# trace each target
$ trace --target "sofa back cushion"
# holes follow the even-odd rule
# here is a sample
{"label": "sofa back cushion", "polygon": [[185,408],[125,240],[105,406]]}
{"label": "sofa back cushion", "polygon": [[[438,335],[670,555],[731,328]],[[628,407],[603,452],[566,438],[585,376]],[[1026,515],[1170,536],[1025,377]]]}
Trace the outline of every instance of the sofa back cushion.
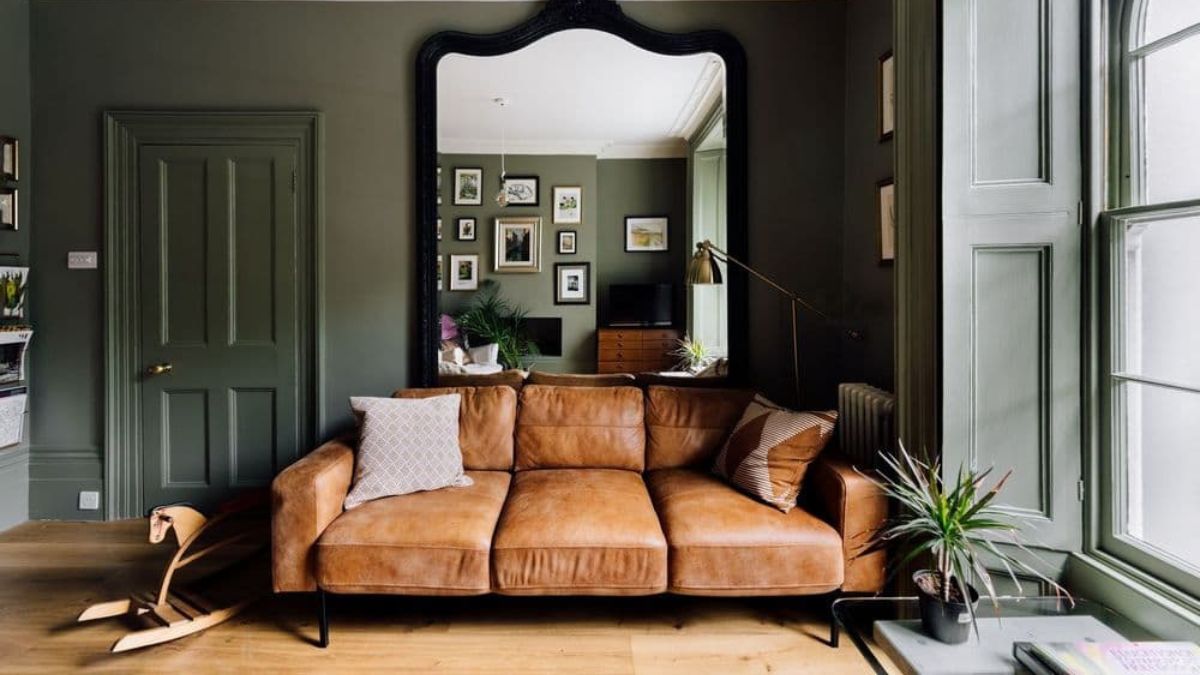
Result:
{"label": "sofa back cushion", "polygon": [[454,393],[462,394],[459,421],[459,443],[462,453],[464,470],[511,470],[513,463],[513,442],[517,408],[517,395],[515,390],[507,386],[489,386],[485,387],[450,387],[398,390],[392,395],[397,398],[424,398]]}
{"label": "sofa back cushion", "polygon": [[646,392],[646,421],[647,437],[646,470],[670,468],[709,466],[753,397],[753,392],[746,390],[658,386],[650,385]]}
{"label": "sofa back cushion", "polygon": [[634,387],[567,387],[543,385],[526,385],[521,391],[516,433],[516,470],[556,468],[609,468],[641,471],[644,466],[645,440],[643,396],[641,390]]}

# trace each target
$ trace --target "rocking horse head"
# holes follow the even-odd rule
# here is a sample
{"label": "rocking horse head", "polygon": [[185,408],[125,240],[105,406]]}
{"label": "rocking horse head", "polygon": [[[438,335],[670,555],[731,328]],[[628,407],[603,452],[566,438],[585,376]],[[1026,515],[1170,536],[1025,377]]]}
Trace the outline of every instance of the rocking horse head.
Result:
{"label": "rocking horse head", "polygon": [[193,508],[183,504],[158,506],[151,511],[149,518],[149,542],[153,544],[161,543],[165,538],[168,531],[174,531],[176,538],[177,544],[182,545],[205,521],[205,517]]}

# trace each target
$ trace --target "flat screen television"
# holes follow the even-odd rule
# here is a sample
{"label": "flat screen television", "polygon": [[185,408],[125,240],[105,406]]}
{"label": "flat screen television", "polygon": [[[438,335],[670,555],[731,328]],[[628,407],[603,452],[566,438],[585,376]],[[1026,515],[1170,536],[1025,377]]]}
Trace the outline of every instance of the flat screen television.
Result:
{"label": "flat screen television", "polygon": [[608,326],[673,326],[673,284],[611,284],[608,291]]}

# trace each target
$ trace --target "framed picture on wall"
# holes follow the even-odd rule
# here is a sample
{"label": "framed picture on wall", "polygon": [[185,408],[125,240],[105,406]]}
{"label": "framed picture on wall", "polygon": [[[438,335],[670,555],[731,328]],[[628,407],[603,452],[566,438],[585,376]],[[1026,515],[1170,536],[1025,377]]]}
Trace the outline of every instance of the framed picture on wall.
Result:
{"label": "framed picture on wall", "polygon": [[0,188],[0,230],[18,230],[18,194],[16,188]]}
{"label": "framed picture on wall", "polygon": [[437,241],[442,241],[442,218],[436,218],[436,237]]}
{"label": "framed picture on wall", "polygon": [[449,256],[450,261],[449,266],[450,275],[449,289],[453,291],[472,291],[478,289],[478,276],[479,256],[474,254],[467,255],[453,255]]}
{"label": "framed picture on wall", "polygon": [[892,262],[895,258],[896,232],[895,199],[894,180],[889,178],[878,182],[877,187],[878,217],[879,223],[880,261],[885,264]]}
{"label": "framed picture on wall", "polygon": [[442,193],[443,187],[442,172],[442,168],[440,165],[436,167],[436,205],[441,206],[443,202]]}
{"label": "framed picture on wall", "polygon": [[5,180],[14,181],[18,179],[18,142],[16,138],[5,136],[0,136],[0,180]]}
{"label": "framed picture on wall", "polygon": [[889,50],[879,57],[877,80],[877,104],[878,108],[877,117],[877,124],[879,141],[883,142],[893,137],[895,128],[896,93],[895,78],[895,59],[892,51]]}
{"label": "framed picture on wall", "polygon": [[495,219],[494,246],[494,268],[495,272],[537,273],[541,267],[541,229],[542,219],[538,217],[500,217]]}
{"label": "framed picture on wall", "polygon": [[456,238],[461,241],[473,241],[477,240],[476,227],[477,222],[475,218],[471,217],[465,217],[456,219]]}
{"label": "framed picture on wall", "polygon": [[507,200],[507,206],[539,206],[539,178],[535,176],[506,176],[503,181],[503,187]]}
{"label": "framed picture on wall", "polygon": [[439,255],[438,254],[436,264],[436,285],[437,291],[442,291],[444,288],[444,273],[443,256]]}
{"label": "framed picture on wall", "polygon": [[665,251],[669,250],[668,233],[669,222],[666,216],[626,216],[625,221],[625,252],[642,252]]}
{"label": "framed picture on wall", "polygon": [[552,190],[553,212],[553,224],[582,224],[582,186],[555,186]]}
{"label": "framed picture on wall", "polygon": [[555,297],[554,301],[556,305],[590,305],[590,263],[584,262],[582,263],[555,263]]}
{"label": "framed picture on wall", "polygon": [[558,238],[557,253],[564,255],[572,255],[577,253],[577,232],[573,230],[563,230],[558,232]]}
{"label": "framed picture on wall", "polygon": [[454,169],[454,182],[453,205],[482,205],[483,175],[482,168],[467,167]]}

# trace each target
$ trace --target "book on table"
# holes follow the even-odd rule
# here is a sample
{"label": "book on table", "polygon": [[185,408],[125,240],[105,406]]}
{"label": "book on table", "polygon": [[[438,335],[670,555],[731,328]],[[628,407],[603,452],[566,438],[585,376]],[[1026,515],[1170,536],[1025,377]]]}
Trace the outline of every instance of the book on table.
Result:
{"label": "book on table", "polygon": [[1190,642],[1081,642],[1016,642],[1013,647],[1013,657],[1034,674],[1068,675],[1200,675],[1200,646]]}

